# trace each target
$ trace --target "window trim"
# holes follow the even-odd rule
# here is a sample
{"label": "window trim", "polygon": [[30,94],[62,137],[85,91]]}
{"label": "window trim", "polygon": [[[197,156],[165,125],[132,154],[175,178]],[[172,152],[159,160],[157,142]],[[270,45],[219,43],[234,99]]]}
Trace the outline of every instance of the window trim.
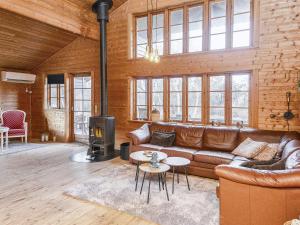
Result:
{"label": "window trim", "polygon": [[[250,0],[250,37],[249,46],[233,47],[233,19],[234,15],[233,8],[234,0],[225,0],[226,4],[226,18],[225,49],[218,49],[210,50],[210,27],[211,23],[210,14],[210,3],[215,2],[222,1],[220,0],[199,0],[193,2],[185,3],[167,7],[156,10],[151,11],[147,13],[137,13],[133,14],[133,36],[132,41],[133,45],[131,49],[133,57],[133,59],[143,59],[143,57],[137,57],[137,41],[136,20],[141,17],[148,16],[148,40],[150,41],[149,46],[152,46],[152,15],[164,13],[164,53],[161,57],[182,55],[189,54],[199,54],[209,52],[228,51],[254,48],[254,41],[258,38],[256,34],[254,34],[257,24],[254,15],[258,15],[257,11],[258,9],[254,4],[254,0]],[[201,4],[203,7],[203,17],[202,24],[203,22],[202,39],[202,51],[189,52],[189,8],[191,7],[200,6]],[[170,21],[171,11],[183,8],[183,53],[170,54],[170,46],[171,38]]]}
{"label": "window trim", "polygon": [[[255,85],[253,81],[255,79],[254,71],[246,70],[242,70],[240,71],[227,72],[213,73],[193,74],[185,75],[177,75],[145,77],[133,77],[129,79],[133,82],[133,89],[135,90],[130,90],[130,93],[132,93],[133,103],[130,107],[132,112],[130,120],[139,121],[151,121],[152,101],[152,79],[163,79],[164,81],[163,101],[164,101],[163,111],[164,111],[163,121],[170,122],[175,122],[195,124],[200,124],[207,125],[211,124],[210,119],[210,76],[216,76],[221,75],[225,76],[225,87],[224,91],[225,95],[224,116],[224,123],[221,124],[231,126],[236,124],[232,122],[232,77],[233,75],[246,73],[249,74],[248,106],[248,123],[243,122],[245,126],[254,126],[255,122],[252,113],[256,110],[253,99],[255,96],[254,92],[256,91]],[[202,77],[201,102],[201,121],[193,121],[189,120],[188,115],[188,77]],[[182,78],[182,120],[170,120],[170,78]],[[142,79],[147,79],[147,89],[148,87],[147,98],[148,102],[147,107],[147,112],[148,114],[146,119],[138,119],[136,116],[136,98],[137,94],[136,89],[136,81]]]}

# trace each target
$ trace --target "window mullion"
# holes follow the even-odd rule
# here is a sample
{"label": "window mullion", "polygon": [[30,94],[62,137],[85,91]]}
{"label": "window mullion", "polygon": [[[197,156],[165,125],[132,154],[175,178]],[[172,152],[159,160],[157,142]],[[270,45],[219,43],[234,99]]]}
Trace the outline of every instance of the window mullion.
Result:
{"label": "window mullion", "polygon": [[202,94],[203,92],[202,99],[202,123],[204,124],[208,124],[209,118],[208,120],[209,110],[209,82],[208,75],[206,74],[204,74],[202,80]]}
{"label": "window mullion", "polygon": [[225,93],[225,124],[228,125],[232,125],[232,83],[231,74],[226,74],[225,79],[225,86],[226,84]]}
{"label": "window mullion", "polygon": [[187,53],[188,51],[188,8],[186,4],[183,9],[183,53]]}
{"label": "window mullion", "polygon": [[148,84],[147,85],[148,90],[147,94],[148,100],[148,114],[147,119],[151,121],[152,119],[152,91],[153,93],[152,86],[152,78],[148,78],[150,79],[147,79]]}
{"label": "window mullion", "polygon": [[187,116],[188,114],[188,93],[187,93],[188,91],[187,76],[183,76],[182,79],[183,79],[182,84],[183,85],[182,90],[182,118],[183,116],[182,120],[183,122],[187,122],[188,120]]}
{"label": "window mullion", "polygon": [[227,9],[226,16],[226,49],[228,49],[232,48],[232,44],[233,28],[233,7],[232,9],[233,3],[232,5],[233,0],[227,0],[226,5],[226,11]]}

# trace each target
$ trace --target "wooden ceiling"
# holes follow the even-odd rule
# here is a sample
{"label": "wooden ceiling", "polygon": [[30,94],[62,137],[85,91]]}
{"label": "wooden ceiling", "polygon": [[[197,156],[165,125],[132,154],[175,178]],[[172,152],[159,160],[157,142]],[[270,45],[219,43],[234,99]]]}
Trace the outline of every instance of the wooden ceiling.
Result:
{"label": "wooden ceiling", "polygon": [[[91,9],[92,4],[97,0],[66,0],[64,1],[70,2],[74,4],[75,4],[81,8],[84,8],[88,10],[92,10]],[[121,6],[124,3],[128,1],[126,0],[113,0],[113,6],[112,10],[114,10]]]}
{"label": "wooden ceiling", "polygon": [[0,68],[7,68],[12,69],[27,70],[29,71],[40,64],[59,50],[67,45],[75,39],[77,35],[45,24],[4,10],[0,10]]}

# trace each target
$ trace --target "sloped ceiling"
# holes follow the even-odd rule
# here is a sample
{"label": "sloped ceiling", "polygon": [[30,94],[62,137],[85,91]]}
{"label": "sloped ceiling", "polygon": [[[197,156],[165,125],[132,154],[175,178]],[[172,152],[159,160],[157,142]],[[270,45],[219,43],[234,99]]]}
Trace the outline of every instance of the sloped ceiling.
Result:
{"label": "sloped ceiling", "polygon": [[37,21],[2,10],[0,10],[0,68],[16,69],[29,71],[41,63],[59,50],[67,45],[75,39],[77,35],[45,24]]}

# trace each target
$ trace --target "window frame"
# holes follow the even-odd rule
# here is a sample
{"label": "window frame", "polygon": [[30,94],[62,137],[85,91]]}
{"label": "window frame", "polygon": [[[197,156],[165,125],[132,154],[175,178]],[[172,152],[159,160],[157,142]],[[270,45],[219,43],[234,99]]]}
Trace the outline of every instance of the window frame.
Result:
{"label": "window frame", "polygon": [[[152,16],[154,15],[164,13],[164,39],[163,37],[164,45],[164,53],[161,57],[169,56],[173,56],[187,54],[196,54],[208,52],[222,51],[226,51],[242,49],[250,49],[254,47],[254,40],[257,39],[256,34],[254,34],[255,27],[257,23],[255,20],[254,15],[258,16],[258,13],[256,13],[257,7],[254,7],[254,0],[250,0],[250,26],[249,31],[250,33],[249,46],[233,47],[233,41],[234,9],[234,0],[225,0],[226,4],[226,17],[225,48],[212,50],[210,49],[211,29],[210,6],[211,2],[217,2],[222,0],[200,0],[192,2],[180,4],[173,6],[151,11],[147,13],[139,13],[133,14],[133,38],[132,54],[134,59],[143,59],[143,57],[137,57],[137,35],[136,24],[137,18],[140,18],[146,16],[148,17],[148,22],[147,27],[148,31],[147,33],[149,42],[148,45],[152,47]],[[202,32],[202,51],[189,52],[189,8],[195,7],[202,5],[203,9]],[[171,12],[181,8],[183,9],[183,49],[182,53],[177,53],[171,54],[171,35],[170,22]]]}
{"label": "window frame", "polygon": [[[51,109],[62,109],[66,108],[62,106],[61,101],[62,99],[64,102],[64,106],[65,104],[65,97],[62,97],[61,96],[61,86],[63,85],[64,87],[64,96],[65,96],[65,86],[64,84],[47,84],[47,100],[48,108]],[[51,94],[51,89],[53,86],[51,85],[55,85],[56,90],[57,94],[56,94],[57,96],[56,97],[52,97]],[[56,99],[57,107],[53,107],[51,104],[51,100],[53,99]]]}
{"label": "window frame", "polygon": [[[252,113],[255,109],[252,99],[256,90],[253,81],[254,72],[247,70],[242,70],[242,71],[211,73],[195,74],[183,75],[144,77],[133,77],[129,80],[134,83],[132,84],[133,90],[130,90],[133,96],[129,96],[133,103],[130,107],[132,112],[130,120],[139,121],[151,121],[152,101],[152,79],[163,79],[164,82],[163,87],[164,87],[163,94],[163,109],[164,113],[163,117],[163,121],[168,122],[178,122],[194,124],[202,124],[206,125],[211,124],[210,117],[210,76],[219,76],[221,75],[225,77],[225,84],[224,91],[225,95],[224,104],[224,123],[220,124],[230,126],[237,124],[232,122],[232,109],[237,107],[232,107],[232,76],[239,74],[249,74],[248,106],[248,123],[243,122],[245,126],[254,126],[254,118],[252,117]],[[202,82],[201,91],[201,121],[193,121],[188,119],[189,109],[188,97],[189,95],[188,82],[188,78],[192,77],[201,77]],[[182,78],[182,106],[181,104],[182,112],[182,116],[181,120],[171,120],[170,117],[170,78]],[[136,101],[137,95],[136,88],[136,81],[140,79],[147,79],[147,89],[148,87],[147,98],[148,103],[147,106],[147,119],[139,119],[136,117],[137,113],[136,112],[137,108]]]}

